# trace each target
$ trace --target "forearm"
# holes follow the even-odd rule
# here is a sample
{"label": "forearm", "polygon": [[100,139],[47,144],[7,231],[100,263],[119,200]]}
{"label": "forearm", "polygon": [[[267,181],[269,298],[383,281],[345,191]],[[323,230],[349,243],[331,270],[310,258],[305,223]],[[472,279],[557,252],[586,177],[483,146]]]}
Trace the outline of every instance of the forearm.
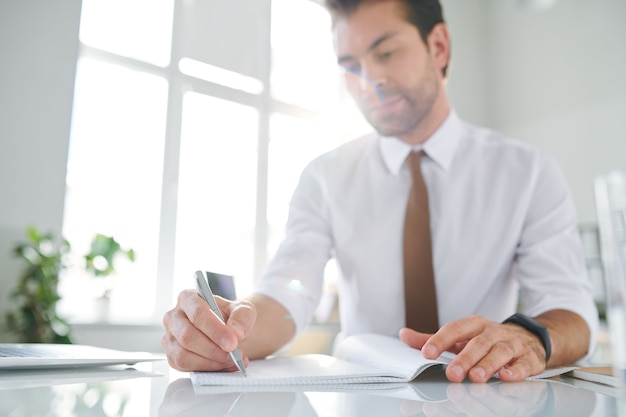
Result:
{"label": "forearm", "polygon": [[284,306],[272,298],[264,295],[256,294],[249,297],[247,299],[255,305],[257,313],[256,322],[253,328],[242,342],[240,346],[243,352],[247,355],[249,359],[256,359],[265,357],[275,352],[281,348],[291,340],[295,333],[295,325],[288,312]]}
{"label": "forearm", "polygon": [[590,332],[588,325],[582,317],[573,312],[565,310],[552,310],[535,317],[535,319],[546,326],[550,335],[552,347],[552,354],[547,366],[558,366],[572,364],[586,355],[589,346]]}

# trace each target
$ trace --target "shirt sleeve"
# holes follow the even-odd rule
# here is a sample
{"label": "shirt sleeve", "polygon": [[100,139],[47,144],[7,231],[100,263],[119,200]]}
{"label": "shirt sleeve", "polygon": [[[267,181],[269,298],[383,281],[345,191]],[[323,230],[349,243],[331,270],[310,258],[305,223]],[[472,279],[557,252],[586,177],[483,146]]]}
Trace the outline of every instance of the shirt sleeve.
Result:
{"label": "shirt sleeve", "polygon": [[527,216],[513,266],[513,273],[520,283],[520,299],[522,312],[531,316],[536,316],[550,310],[561,309],[572,311],[580,315],[588,324],[591,336],[587,357],[592,354],[595,347],[599,324],[598,314],[593,295],[592,287],[587,275],[583,248],[577,225],[577,215],[564,176],[555,161],[542,155],[537,158],[538,169],[531,171],[536,173],[527,209]]}
{"label": "shirt sleeve", "polygon": [[300,333],[309,323],[322,295],[324,269],[331,256],[332,242],[323,171],[323,160],[317,159],[308,165],[303,172],[290,202],[289,213],[284,239],[271,262],[255,288],[255,292],[269,296],[281,303],[289,312],[296,326],[296,335]]}

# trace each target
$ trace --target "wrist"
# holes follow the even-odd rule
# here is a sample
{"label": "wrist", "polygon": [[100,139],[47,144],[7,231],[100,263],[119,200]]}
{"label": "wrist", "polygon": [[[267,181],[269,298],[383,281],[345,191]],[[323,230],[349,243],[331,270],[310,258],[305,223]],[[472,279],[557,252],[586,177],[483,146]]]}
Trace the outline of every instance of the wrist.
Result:
{"label": "wrist", "polygon": [[543,346],[545,351],[545,363],[549,361],[551,354],[551,341],[547,327],[530,317],[520,313],[516,313],[506,319],[501,323],[506,324],[514,324],[520,326],[535,335],[539,339]]}

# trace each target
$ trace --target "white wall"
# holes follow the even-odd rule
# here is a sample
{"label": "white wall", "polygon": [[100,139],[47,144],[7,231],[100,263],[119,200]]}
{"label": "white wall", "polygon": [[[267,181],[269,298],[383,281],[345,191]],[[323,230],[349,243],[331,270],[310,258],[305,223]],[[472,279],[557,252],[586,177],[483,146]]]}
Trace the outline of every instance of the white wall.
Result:
{"label": "white wall", "polygon": [[593,178],[614,168],[626,169],[626,45],[626,0],[558,0],[553,7],[541,12],[531,12],[515,6],[521,2],[491,0],[490,5],[490,57],[488,63],[491,80],[490,89],[492,96],[490,101],[491,126],[520,139],[535,144],[556,158],[560,163],[570,184],[581,222],[595,221],[596,216],[593,198]]}
{"label": "white wall", "polygon": [[[443,0],[444,11],[452,36],[452,64],[449,86],[451,100],[462,117],[474,123],[491,127],[515,138],[536,145],[558,160],[567,178],[582,222],[594,222],[596,217],[593,195],[593,179],[615,168],[626,170],[626,22],[626,0],[560,0],[556,1],[472,0]],[[522,5],[555,3],[550,7],[542,10]]]}
{"label": "white wall", "polygon": [[491,51],[489,47],[489,2],[484,0],[443,0],[444,16],[449,26],[451,41],[451,62],[448,69],[448,91],[451,102],[462,118],[478,125],[491,126],[491,118],[489,101],[491,88],[488,63]]}
{"label": "white wall", "polygon": [[12,257],[11,250],[15,243],[23,240],[26,227],[32,224],[45,231],[51,230],[60,233],[63,213],[66,165],[75,69],[77,53],[80,10],[80,0],[2,0],[0,6],[0,323],[8,304],[8,294],[14,286],[18,276],[24,265]]}

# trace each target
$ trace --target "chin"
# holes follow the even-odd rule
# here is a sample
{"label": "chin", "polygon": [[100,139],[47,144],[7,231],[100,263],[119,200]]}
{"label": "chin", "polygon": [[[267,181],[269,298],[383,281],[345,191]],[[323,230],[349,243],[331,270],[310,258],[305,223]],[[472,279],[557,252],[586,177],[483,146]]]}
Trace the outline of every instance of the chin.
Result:
{"label": "chin", "polygon": [[368,121],[373,128],[382,136],[399,137],[407,134],[413,131],[418,125],[420,120],[418,117],[405,115],[404,117],[399,117],[389,120],[383,120],[379,119],[375,120],[372,118],[367,118]]}
{"label": "chin", "polygon": [[393,125],[378,123],[370,123],[372,126],[380,135],[388,137],[397,137],[405,134],[411,131],[411,129],[404,126]]}

